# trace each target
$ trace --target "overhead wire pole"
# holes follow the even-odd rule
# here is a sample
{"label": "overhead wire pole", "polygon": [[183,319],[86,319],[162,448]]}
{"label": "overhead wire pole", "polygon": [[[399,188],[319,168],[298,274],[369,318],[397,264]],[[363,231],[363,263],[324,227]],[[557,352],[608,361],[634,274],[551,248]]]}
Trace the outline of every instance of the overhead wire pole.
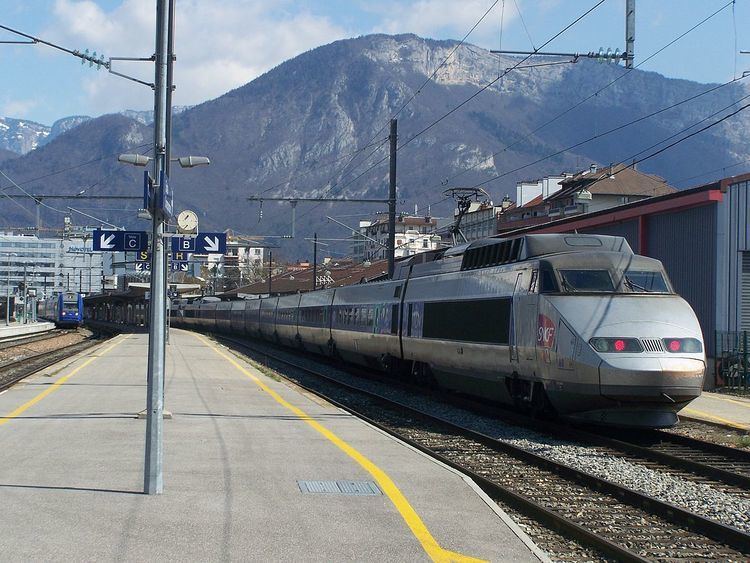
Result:
{"label": "overhead wire pole", "polygon": [[396,211],[396,174],[397,170],[396,166],[397,152],[397,119],[393,118],[390,122],[390,130],[389,139],[390,145],[389,178],[389,193],[388,240],[388,246],[387,250],[388,256],[388,274],[389,280],[393,278],[395,267],[395,233]]}
{"label": "overhead wire pole", "polygon": [[[165,143],[165,158],[164,163],[165,177],[171,177],[171,152],[172,130],[172,97],[174,86],[173,80],[174,48],[174,18],[175,0],[168,0],[169,8],[167,39],[167,55],[166,78],[167,82],[166,87]],[[164,251],[163,263],[163,267],[165,274],[165,292],[169,281],[169,274],[168,253]],[[165,334],[164,343],[165,347],[169,340],[169,310],[165,315]],[[171,306],[171,299],[165,298],[165,304],[169,303]],[[162,354],[166,356],[166,347]],[[162,394],[163,396],[164,390],[162,385]]]}
{"label": "overhead wire pole", "polygon": [[[148,355],[146,443],[144,469],[144,493],[151,495],[163,493],[163,390],[164,386],[165,342],[166,255],[164,247],[164,223],[157,204],[153,209],[151,279],[151,294]],[[170,17],[168,0],[157,0],[155,53],[154,148],[153,171],[156,182],[153,197],[156,202],[161,201],[161,193],[164,188],[161,173],[166,171],[167,134],[166,127],[167,102],[168,30]]]}
{"label": "overhead wire pole", "polygon": [[633,68],[634,58],[635,28],[635,0],[626,0],[626,33],[625,66],[628,70]]}

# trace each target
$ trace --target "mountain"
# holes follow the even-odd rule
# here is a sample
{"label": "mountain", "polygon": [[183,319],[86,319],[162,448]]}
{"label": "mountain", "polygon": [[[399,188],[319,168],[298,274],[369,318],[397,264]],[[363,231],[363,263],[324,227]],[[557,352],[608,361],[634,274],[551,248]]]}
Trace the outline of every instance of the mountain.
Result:
{"label": "mountain", "polygon": [[[0,150],[4,150],[24,154],[46,144],[66,132],[92,119],[92,117],[80,115],[64,117],[55,121],[51,127],[39,123],[11,118],[0,118]],[[153,123],[153,110],[122,110],[120,114],[135,120],[145,125]],[[173,106],[173,115],[177,115],[193,106]]]}
{"label": "mountain", "polygon": [[32,121],[15,119],[6,117],[0,117],[0,149],[6,150],[21,154],[25,154],[40,145],[49,134],[50,128],[46,126]]}
{"label": "mountain", "polygon": [[[748,94],[746,87],[734,84],[568,151],[563,148],[707,90],[710,86],[636,70],[629,73],[622,67],[584,62],[516,69],[499,80],[498,75],[519,61],[463,44],[426,86],[423,82],[456,46],[456,41],[435,41],[411,35],[373,35],[331,43],[297,56],[243,86],[174,116],[173,155],[209,155],[213,165],[192,170],[172,169],[171,184],[176,194],[176,208],[197,210],[203,231],[230,228],[249,235],[287,235],[290,231],[290,204],[265,202],[261,221],[257,205],[246,201],[247,196],[258,194],[298,197],[339,196],[380,198],[387,197],[388,160],[364,172],[387,155],[388,118],[398,111],[398,167],[399,209],[407,210],[432,204],[433,215],[450,216],[454,205],[442,195],[444,188],[482,183],[496,201],[515,192],[515,181],[589,167],[589,163],[629,162],[636,154]],[[74,163],[92,162],[32,184],[45,192],[74,193],[93,184],[95,193],[139,194],[143,172],[116,163],[113,154],[150,141],[151,132],[143,123],[124,116],[105,116],[84,123],[9,164],[18,181],[50,174]],[[744,112],[638,166],[674,182],[750,158],[750,117]],[[300,202],[297,207],[296,239],[279,243],[289,258],[311,255],[311,246],[303,239],[317,232],[322,237],[345,238],[349,231],[325,219],[326,215],[349,215],[342,222],[356,224],[355,213],[384,211],[385,205],[316,205]],[[134,213],[117,213],[111,202],[88,201],[87,209],[101,204],[110,220],[135,226]],[[542,129],[538,128],[592,92],[615,80],[611,87]],[[376,143],[351,161],[350,155],[373,139]],[[46,211],[43,220],[59,225],[60,216]],[[58,165],[50,165],[48,156],[54,152]],[[442,116],[476,95],[446,118]],[[345,253],[349,248],[334,245],[330,248]]]}
{"label": "mountain", "polygon": [[89,116],[70,116],[58,120],[54,122],[50,129],[49,134],[40,145],[46,144],[60,135],[67,132],[92,118]]}
{"label": "mountain", "polygon": [[20,155],[19,154],[12,151],[0,148],[0,162],[1,162],[15,158],[19,157]]}

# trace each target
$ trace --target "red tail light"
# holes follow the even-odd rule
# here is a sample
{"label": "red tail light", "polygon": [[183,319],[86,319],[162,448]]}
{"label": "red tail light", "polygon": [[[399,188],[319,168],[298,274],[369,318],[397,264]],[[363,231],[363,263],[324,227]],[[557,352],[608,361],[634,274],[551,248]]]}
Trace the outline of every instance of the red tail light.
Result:
{"label": "red tail light", "polygon": [[634,338],[606,338],[599,337],[590,339],[589,343],[597,352],[608,353],[621,353],[625,352],[638,353],[643,352],[643,348],[639,340]]}
{"label": "red tail light", "polygon": [[667,338],[662,340],[666,349],[666,350],[672,353],[699,353],[703,352],[703,347],[699,339],[691,338]]}

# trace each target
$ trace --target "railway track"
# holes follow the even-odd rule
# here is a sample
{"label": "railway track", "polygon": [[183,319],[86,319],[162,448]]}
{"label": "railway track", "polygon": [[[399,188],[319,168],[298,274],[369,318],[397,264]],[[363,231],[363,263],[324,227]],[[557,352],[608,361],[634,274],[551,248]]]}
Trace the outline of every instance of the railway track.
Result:
{"label": "railway track", "polygon": [[605,443],[610,443],[622,450],[710,480],[718,481],[743,490],[750,496],[750,452],[662,431],[655,431],[637,433],[627,432],[609,433],[605,438]]}
{"label": "railway track", "polygon": [[746,560],[750,554],[750,535],[735,527],[724,524],[554,460],[457,424],[426,411],[341,381],[336,378],[278,355],[254,348],[245,342],[221,336],[219,338],[263,356],[272,363],[312,376],[324,386],[325,390],[307,385],[301,385],[470,476],[492,497],[509,505],[544,525],[597,551],[607,557],[629,561],[688,559]]}
{"label": "railway track", "polygon": [[17,360],[0,364],[0,392],[4,391],[17,383],[23,379],[48,367],[90,348],[95,345],[101,342],[101,339],[92,336],[84,341],[58,349],[44,352]]}
{"label": "railway track", "polygon": [[47,332],[39,334],[35,334],[28,336],[23,336],[5,339],[0,340],[0,350],[3,350],[32,343],[43,341],[62,336],[71,332],[70,330],[65,330],[53,329]]}

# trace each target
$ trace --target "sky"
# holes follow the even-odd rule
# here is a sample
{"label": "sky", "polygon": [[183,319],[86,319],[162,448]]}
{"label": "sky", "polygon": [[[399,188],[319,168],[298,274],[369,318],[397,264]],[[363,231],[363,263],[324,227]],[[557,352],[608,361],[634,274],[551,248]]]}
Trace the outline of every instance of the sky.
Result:
{"label": "sky", "polygon": [[[192,105],[211,99],[246,83],[288,59],[305,51],[337,40],[373,33],[412,33],[436,39],[461,39],[496,0],[176,0],[176,56],[174,105]],[[82,64],[73,56],[42,45],[0,44],[0,116],[29,120],[49,125],[60,118],[72,115],[96,116],[126,109],[151,109],[154,94],[147,87]],[[636,64],[723,6],[730,5],[675,44],[639,67],[668,76],[701,82],[724,82],[750,68],[750,55],[739,55],[738,50],[750,50],[750,0],[637,0],[636,5]],[[0,24],[71,49],[95,51],[108,57],[148,57],[154,52],[155,0],[0,0]],[[595,4],[598,0],[499,0],[466,42],[489,49],[529,50],[542,44]],[[545,50],[580,52],[624,48],[625,0],[606,0],[599,8],[547,46]],[[116,62],[113,70],[153,82],[153,65],[141,62]],[[20,39],[0,29],[0,42]]]}

